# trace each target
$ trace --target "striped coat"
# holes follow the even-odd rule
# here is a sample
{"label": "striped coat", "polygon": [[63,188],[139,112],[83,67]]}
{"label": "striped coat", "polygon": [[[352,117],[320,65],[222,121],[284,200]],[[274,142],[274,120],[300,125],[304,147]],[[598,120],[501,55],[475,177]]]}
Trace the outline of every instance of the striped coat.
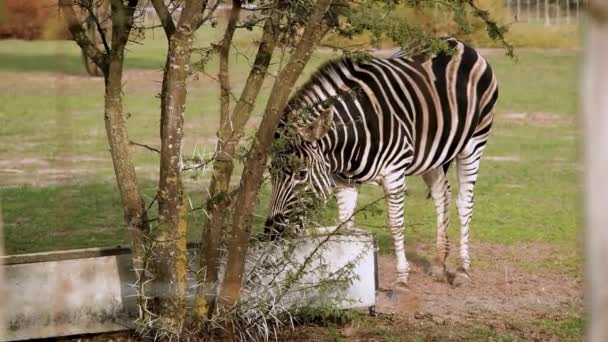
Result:
{"label": "striped coat", "polygon": [[454,39],[446,39],[452,53],[440,53],[427,59],[407,57],[403,52],[388,58],[374,58],[364,61],[357,61],[345,58],[330,62],[322,66],[289,101],[284,117],[284,126],[295,126],[303,139],[294,142],[283,152],[297,156],[303,163],[299,170],[286,169],[273,175],[273,195],[267,229],[280,228],[286,225],[302,225],[304,219],[297,210],[297,199],[303,188],[309,189],[316,197],[325,199],[333,191],[337,197],[340,220],[352,227],[356,204],[357,184],[372,182],[383,186],[386,195],[388,223],[392,232],[397,262],[397,273],[400,284],[406,284],[409,271],[404,249],[404,220],[403,207],[406,176],[421,175],[429,187],[437,212],[437,250],[432,274],[439,279],[446,276],[445,261],[449,251],[447,235],[450,188],[446,174],[449,164],[456,162],[459,187],[457,206],[461,223],[460,260],[457,281],[468,281],[469,258],[468,249],[468,231],[473,208],[473,189],[477,176],[481,154],[485,148],[492,124],[493,112],[498,95],[496,78],[487,61],[473,49]]}

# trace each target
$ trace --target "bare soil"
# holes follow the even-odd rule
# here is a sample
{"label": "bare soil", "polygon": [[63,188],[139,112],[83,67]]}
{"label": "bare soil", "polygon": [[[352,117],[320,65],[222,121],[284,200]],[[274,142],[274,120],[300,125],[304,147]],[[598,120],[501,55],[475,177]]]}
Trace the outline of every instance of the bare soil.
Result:
{"label": "bare soil", "polygon": [[502,118],[515,123],[523,124],[531,126],[542,127],[553,127],[557,125],[568,121],[569,120],[559,115],[554,113],[542,112],[525,112],[521,113],[506,113],[498,114],[497,117]]}
{"label": "bare soil", "polygon": [[[410,276],[409,289],[401,294],[395,291],[378,291],[376,311],[382,313],[394,313],[404,318],[431,317],[435,320],[460,320],[479,317],[494,318],[507,315],[534,316],[541,314],[566,310],[582,306],[582,285],[580,276],[568,274],[567,270],[529,270],[533,264],[540,265],[557,252],[550,244],[529,244],[504,245],[496,244],[473,244],[470,252],[482,257],[483,262],[477,265],[473,263],[471,273],[471,283],[463,287],[454,287],[447,282],[437,282],[428,274],[432,257],[432,246],[418,246],[409,257],[413,270]],[[396,279],[394,270],[395,262],[393,256],[379,256],[378,267],[380,288],[389,289]],[[455,270],[455,265],[451,264],[451,271]]]}

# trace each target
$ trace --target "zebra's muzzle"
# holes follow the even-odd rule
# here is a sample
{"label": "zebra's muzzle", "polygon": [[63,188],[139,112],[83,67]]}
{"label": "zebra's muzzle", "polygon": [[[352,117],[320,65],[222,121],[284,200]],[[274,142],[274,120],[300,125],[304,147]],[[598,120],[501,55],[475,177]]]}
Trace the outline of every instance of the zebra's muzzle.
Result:
{"label": "zebra's muzzle", "polygon": [[267,218],[264,227],[264,234],[272,240],[275,240],[282,236],[286,232],[287,224],[286,219],[284,215],[275,215],[277,216]]}

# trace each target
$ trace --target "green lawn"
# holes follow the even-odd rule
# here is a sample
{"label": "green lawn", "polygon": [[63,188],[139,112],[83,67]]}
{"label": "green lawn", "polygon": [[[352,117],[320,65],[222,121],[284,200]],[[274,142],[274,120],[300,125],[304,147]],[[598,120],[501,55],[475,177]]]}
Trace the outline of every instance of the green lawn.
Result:
{"label": "green lawn", "polygon": [[[7,40],[0,42],[0,191],[6,249],[9,254],[97,246],[127,245],[127,233],[124,227],[103,125],[103,89],[101,80],[84,77],[79,51],[72,42],[30,42]],[[498,52],[488,57],[498,76],[500,95],[495,129],[487,150],[476,189],[476,208],[471,235],[471,240],[502,243],[527,242],[551,242],[569,249],[577,248],[579,236],[577,146],[577,53],[572,51],[529,51],[519,51],[517,63]],[[125,97],[131,140],[158,146],[158,116],[160,81],[166,43],[159,31],[142,44],[133,45],[128,53]],[[218,121],[218,93],[216,84],[202,71],[190,82],[187,108],[184,152],[188,155],[210,153],[213,149],[215,132]],[[406,208],[408,240],[432,242],[434,234],[434,209],[419,178],[411,178]],[[133,149],[141,185],[148,203],[154,195],[158,161],[155,154],[140,148]],[[383,253],[390,251],[390,236],[385,226],[384,206],[379,204],[357,215],[358,224],[376,233]],[[255,52],[248,43],[255,35],[250,34],[237,40],[233,69],[234,85],[238,89],[245,80],[249,57]],[[191,202],[196,207],[202,203],[209,175],[204,173],[186,180]],[[359,199],[362,205],[381,196],[380,188],[364,185]],[[192,213],[190,239],[199,239],[201,211]],[[257,225],[264,220],[269,190],[265,186],[258,208]],[[306,73],[331,56],[330,52],[318,52]],[[328,224],[334,220],[335,205],[330,203],[324,215]],[[202,43],[216,36],[218,31],[202,31],[198,37]],[[451,234],[457,241],[457,217],[453,216]],[[251,128],[257,121],[264,101],[258,103]],[[205,67],[211,75],[215,74],[216,62],[212,61]],[[518,113],[538,113],[522,119]],[[266,99],[268,92],[267,86],[260,99]]]}

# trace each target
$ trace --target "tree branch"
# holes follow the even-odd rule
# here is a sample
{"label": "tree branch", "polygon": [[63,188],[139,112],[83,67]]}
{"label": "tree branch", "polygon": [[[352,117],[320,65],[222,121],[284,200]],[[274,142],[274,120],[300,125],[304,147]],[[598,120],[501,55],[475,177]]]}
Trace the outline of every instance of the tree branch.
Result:
{"label": "tree branch", "polygon": [[[226,211],[232,201],[232,196],[227,196],[234,167],[233,160],[236,153],[236,147],[243,134],[244,127],[250,117],[256,99],[264,81],[278,38],[279,32],[278,28],[282,13],[274,7],[266,18],[262,37],[255,60],[250,71],[244,88],[231,116],[229,118],[229,101],[230,91],[227,76],[221,85],[223,94],[221,118],[215,155],[217,159],[213,167],[213,174],[209,188],[210,196],[216,200],[206,202],[207,215],[204,225],[206,243],[201,245],[202,265],[206,270],[205,277],[199,280],[206,285],[199,288],[195,303],[195,312],[201,316],[206,314],[210,317],[214,314],[216,301],[213,295],[208,297],[208,293],[216,293],[208,290],[217,285],[218,277],[218,261],[221,257],[220,249]],[[238,14],[240,10],[240,3],[233,8],[230,21],[225,33],[225,38],[222,42],[221,50],[222,58],[220,75],[224,73],[228,75],[228,59],[232,35],[237,26]]]}
{"label": "tree branch", "polygon": [[145,144],[138,143],[134,141],[129,141],[130,146],[131,145],[138,146],[144,148],[153,152],[159,153],[160,155],[160,150],[158,149]]}
{"label": "tree branch", "polygon": [[75,41],[80,47],[87,57],[91,59],[105,74],[108,70],[108,55],[103,53],[89,38],[81,23],[78,19],[74,10],[72,0],[60,0],[59,4],[67,23],[68,28]]}
{"label": "tree branch", "polygon": [[232,236],[228,249],[229,253],[225,269],[225,280],[219,297],[226,304],[230,305],[235,303],[239,300],[249,238],[251,233],[252,215],[259,190],[268,155],[268,150],[271,144],[283,110],[287,103],[291,90],[311,56],[322,35],[325,30],[323,24],[323,19],[331,4],[332,0],[318,0],[306,26],[304,33],[288,63],[281,71],[273,86],[260,127],[250,153],[245,164],[239,193],[235,205],[239,210],[235,211],[232,227]]}
{"label": "tree branch", "polygon": [[175,32],[175,25],[172,18],[171,14],[168,9],[163,0],[150,0],[158,16],[167,38],[170,38]]}
{"label": "tree branch", "polygon": [[230,17],[219,50],[220,50],[219,71],[218,78],[219,78],[221,94],[220,97],[220,129],[224,130],[226,125],[229,124],[230,98],[231,87],[230,84],[229,63],[230,51],[234,34],[236,30],[236,26],[240,15],[241,7],[241,0],[233,0],[233,7],[230,13]]}
{"label": "tree branch", "polygon": [[[89,18],[91,18],[94,23],[96,31],[98,32],[101,38],[106,54],[110,54],[111,50],[107,40],[107,36],[102,27],[101,22],[99,19],[99,12],[94,10],[95,3],[91,1],[86,2],[80,2],[86,9],[89,13]],[[102,6],[106,5],[102,2]]]}

